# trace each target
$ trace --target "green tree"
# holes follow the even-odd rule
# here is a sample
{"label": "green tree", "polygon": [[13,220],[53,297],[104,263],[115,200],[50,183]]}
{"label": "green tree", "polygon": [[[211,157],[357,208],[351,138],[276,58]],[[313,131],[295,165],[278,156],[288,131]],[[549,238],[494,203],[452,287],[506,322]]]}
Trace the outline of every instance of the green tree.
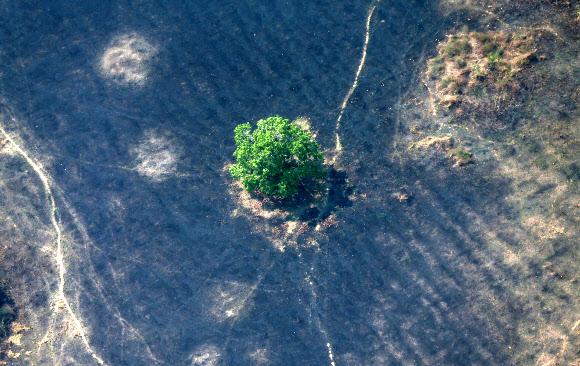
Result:
{"label": "green tree", "polygon": [[230,172],[234,180],[240,180],[247,191],[256,190],[265,194],[284,198],[297,193],[299,184],[302,179],[309,178],[315,179],[324,177],[322,163],[324,158],[317,142],[312,138],[312,134],[283,118],[277,116],[257,121],[257,127],[252,133],[250,123],[238,125],[234,130],[237,149],[234,153],[238,163],[230,167]]}

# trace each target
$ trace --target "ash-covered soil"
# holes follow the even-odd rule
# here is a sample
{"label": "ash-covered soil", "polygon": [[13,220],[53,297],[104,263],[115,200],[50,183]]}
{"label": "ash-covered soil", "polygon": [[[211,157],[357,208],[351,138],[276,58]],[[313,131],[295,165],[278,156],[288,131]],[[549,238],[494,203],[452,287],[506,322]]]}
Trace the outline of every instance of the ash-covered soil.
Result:
{"label": "ash-covered soil", "polygon": [[[220,1],[210,4],[168,1],[57,1],[0,1],[0,124],[3,142],[0,154],[0,260],[0,282],[10,300],[11,326],[3,343],[0,363],[19,365],[550,365],[579,363],[578,245],[580,237],[578,81],[577,5],[573,2],[529,1],[522,2],[460,1]],[[451,111],[437,107],[438,97],[426,81],[429,62],[446,36],[466,31],[472,32],[536,31],[539,59],[515,77],[520,92],[508,112],[489,113],[485,118],[507,118],[508,123],[457,119]],[[324,151],[330,176],[326,204],[308,203],[285,211],[239,189],[226,170],[233,161],[235,125],[278,114],[288,119],[306,118]],[[456,164],[461,153],[469,153],[468,162]]]}

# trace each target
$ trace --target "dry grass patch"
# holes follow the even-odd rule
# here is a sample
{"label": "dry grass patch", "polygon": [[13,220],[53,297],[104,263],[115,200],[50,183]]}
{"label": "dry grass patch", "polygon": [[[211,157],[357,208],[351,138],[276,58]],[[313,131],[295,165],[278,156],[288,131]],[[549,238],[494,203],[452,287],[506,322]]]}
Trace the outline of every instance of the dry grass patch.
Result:
{"label": "dry grass patch", "polygon": [[427,148],[433,148],[433,147],[442,149],[446,151],[450,149],[454,146],[455,142],[454,138],[450,136],[440,137],[432,136],[428,136],[428,137],[421,139],[410,147]]}
{"label": "dry grass patch", "polygon": [[452,159],[455,166],[463,166],[473,162],[473,154],[458,144],[454,138],[450,136],[439,137],[437,136],[428,136],[410,145],[410,148],[431,149],[439,149],[446,152],[446,157]]}
{"label": "dry grass patch", "polygon": [[462,147],[458,147],[448,151],[448,157],[449,157],[454,161],[454,165],[457,166],[463,166],[473,162],[473,158],[472,153],[468,151]]}
{"label": "dry grass patch", "polygon": [[519,96],[520,84],[516,76],[522,69],[529,67],[536,58],[535,37],[532,33],[512,33],[501,31],[495,32],[466,32],[448,36],[446,40],[438,46],[438,55],[429,61],[426,84],[431,86],[431,90],[437,109],[452,110],[455,118],[460,119],[468,118],[476,121],[490,112],[503,110]]}

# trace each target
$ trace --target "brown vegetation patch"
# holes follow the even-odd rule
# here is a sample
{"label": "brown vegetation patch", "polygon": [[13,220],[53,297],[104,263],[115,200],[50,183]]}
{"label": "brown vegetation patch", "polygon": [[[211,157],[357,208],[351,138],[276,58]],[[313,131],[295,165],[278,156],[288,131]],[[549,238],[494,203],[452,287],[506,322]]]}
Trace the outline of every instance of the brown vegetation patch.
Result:
{"label": "brown vegetation patch", "polygon": [[453,117],[457,120],[467,119],[478,125],[482,125],[484,120],[495,119],[490,113],[500,114],[517,99],[521,87],[517,77],[518,73],[530,66],[536,58],[535,37],[531,32],[517,33],[511,33],[502,31],[492,32],[466,32],[448,36],[446,40],[438,46],[438,55],[429,61],[427,74],[428,78],[427,84],[431,85],[436,107],[453,113]]}
{"label": "brown vegetation patch", "polygon": [[[455,166],[463,166],[473,162],[473,154],[461,146],[458,146],[454,138],[450,136],[439,137],[435,136],[428,136],[410,145],[411,148],[423,148],[432,149],[434,148],[442,150],[446,152],[446,157],[452,159]],[[402,201],[408,198],[400,199]]]}
{"label": "brown vegetation patch", "polygon": [[421,147],[430,148],[434,147],[439,148],[444,150],[448,150],[453,147],[455,142],[453,138],[449,136],[443,137],[429,136],[417,142],[413,147]]}
{"label": "brown vegetation patch", "polygon": [[459,147],[449,150],[448,155],[451,159],[453,159],[455,167],[456,166],[463,166],[473,162],[473,158],[472,153],[461,147]]}

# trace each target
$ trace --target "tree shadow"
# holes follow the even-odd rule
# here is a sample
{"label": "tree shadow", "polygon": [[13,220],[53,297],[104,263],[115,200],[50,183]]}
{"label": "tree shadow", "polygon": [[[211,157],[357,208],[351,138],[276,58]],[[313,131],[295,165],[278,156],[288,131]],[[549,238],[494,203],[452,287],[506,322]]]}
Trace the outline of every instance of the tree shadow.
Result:
{"label": "tree shadow", "polygon": [[16,318],[16,314],[15,305],[13,299],[9,297],[5,289],[0,286],[0,340],[4,339],[10,335],[10,327],[12,323]]}
{"label": "tree shadow", "polygon": [[324,179],[319,180],[309,179],[304,179],[300,182],[297,194],[284,198],[280,198],[271,196],[267,196],[258,192],[251,192],[251,196],[262,201],[266,209],[273,210],[279,210],[289,213],[289,220],[297,220],[308,223],[309,226],[314,227],[338,211],[339,209],[351,206],[353,204],[351,197],[356,188],[348,183],[348,177],[346,172],[337,170],[332,166],[326,168]]}
{"label": "tree shadow", "polygon": [[[389,196],[379,194],[356,204],[356,210],[343,213],[344,223],[321,244],[328,253],[324,260],[313,262],[325,283],[325,293],[318,296],[326,299],[327,317],[332,319],[331,332],[343,356],[348,355],[360,361],[384,357],[384,364],[402,364],[410,358],[420,364],[479,364],[500,365],[509,363],[508,355],[501,350],[506,344],[512,346],[521,341],[513,325],[526,320],[521,312],[511,311],[510,302],[517,309],[522,300],[514,294],[521,274],[494,258],[494,266],[490,268],[482,266],[491,256],[489,245],[480,233],[485,229],[468,220],[479,215],[491,217],[509,214],[510,207],[497,202],[507,193],[508,183],[459,173],[449,175],[447,180],[438,179],[438,173],[450,174],[443,166],[433,170],[410,170],[406,167],[390,166],[389,170],[395,180],[409,180],[415,201],[410,204]],[[335,281],[324,281],[323,273],[335,273]],[[492,305],[488,297],[502,300]],[[352,272],[351,267],[358,267],[358,273]],[[481,352],[470,352],[480,346]],[[348,281],[338,280],[348,277]]]}

